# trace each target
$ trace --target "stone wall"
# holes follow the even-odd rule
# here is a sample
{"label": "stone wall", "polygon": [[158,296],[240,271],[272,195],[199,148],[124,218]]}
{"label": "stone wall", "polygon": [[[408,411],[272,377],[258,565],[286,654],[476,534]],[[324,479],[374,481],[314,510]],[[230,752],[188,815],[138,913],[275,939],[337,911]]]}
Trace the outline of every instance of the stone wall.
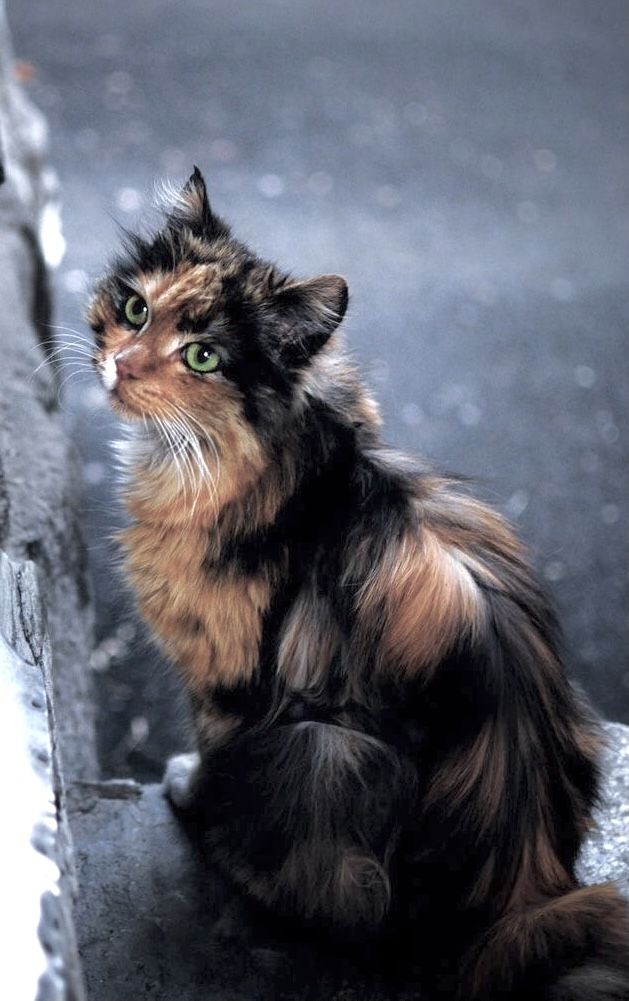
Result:
{"label": "stone wall", "polygon": [[81,491],[73,447],[63,432],[57,380],[54,368],[54,341],[40,231],[51,210],[50,191],[54,185],[45,166],[46,135],[44,119],[28,103],[10,74],[11,56],[3,9],[0,5],[0,130],[3,140],[6,179],[0,190],[0,409],[0,546],[12,559],[34,561],[46,607],[54,658],[54,684],[59,713],[59,738],[67,776],[94,776],[96,769],[92,700],[86,662],[92,645],[86,550],[80,531]]}
{"label": "stone wall", "polygon": [[73,922],[76,882],[73,845],[65,805],[65,780],[97,775],[91,688],[87,665],[92,644],[92,620],[85,547],[80,531],[81,489],[73,449],[62,428],[42,237],[45,232],[52,261],[61,245],[53,201],[57,182],[46,164],[46,127],[44,119],[29,103],[12,77],[12,57],[4,9],[0,2],[0,132],[2,136],[0,204],[0,554],[0,784],[3,796],[3,819],[0,831],[0,864],[3,892],[0,898],[0,940],[2,944],[1,997],[42,1001],[81,1001],[85,998]]}

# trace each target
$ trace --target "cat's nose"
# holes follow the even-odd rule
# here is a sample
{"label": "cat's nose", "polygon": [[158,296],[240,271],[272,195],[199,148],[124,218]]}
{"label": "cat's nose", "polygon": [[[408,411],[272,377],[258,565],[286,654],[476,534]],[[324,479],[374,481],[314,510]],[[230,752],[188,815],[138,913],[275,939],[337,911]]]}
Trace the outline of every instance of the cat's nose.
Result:
{"label": "cat's nose", "polygon": [[140,377],[139,364],[139,359],[128,353],[124,352],[114,357],[116,368],[116,375],[119,380],[128,379],[137,379]]}

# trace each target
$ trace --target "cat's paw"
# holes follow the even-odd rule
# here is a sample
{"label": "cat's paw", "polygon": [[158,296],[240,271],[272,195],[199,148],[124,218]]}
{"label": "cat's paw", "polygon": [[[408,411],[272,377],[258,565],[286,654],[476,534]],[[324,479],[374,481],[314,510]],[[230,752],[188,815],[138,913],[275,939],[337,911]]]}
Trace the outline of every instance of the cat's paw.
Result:
{"label": "cat's paw", "polygon": [[178,810],[189,811],[193,809],[197,798],[198,780],[200,768],[200,755],[196,752],[172,756],[167,763],[163,780],[163,788],[164,794]]}

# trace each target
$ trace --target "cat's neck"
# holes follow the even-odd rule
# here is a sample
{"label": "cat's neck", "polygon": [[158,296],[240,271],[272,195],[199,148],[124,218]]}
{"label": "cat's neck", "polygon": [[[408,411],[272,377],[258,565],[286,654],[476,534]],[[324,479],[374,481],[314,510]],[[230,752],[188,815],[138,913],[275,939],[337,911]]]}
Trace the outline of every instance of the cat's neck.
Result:
{"label": "cat's neck", "polygon": [[[281,509],[304,481],[313,482],[331,464],[348,462],[347,475],[351,458],[360,448],[361,431],[356,420],[349,422],[321,401],[311,402],[278,440],[263,444],[249,436],[221,442],[220,451],[199,437],[198,446],[190,454],[174,456],[157,433],[136,424],[125,441],[117,445],[122,476],[123,496],[127,509],[135,521],[152,524],[163,529],[196,528],[216,539],[215,544],[271,524]],[[369,407],[371,400],[361,400],[360,423],[372,443],[377,436],[377,426]]]}
{"label": "cat's neck", "polygon": [[169,449],[154,429],[133,425],[124,440],[116,444],[124,502],[133,520],[165,527],[201,527],[208,529],[217,524],[224,510],[240,497],[246,495],[260,479],[269,464],[261,448],[250,447],[244,455],[241,442],[223,441],[221,451],[217,451],[213,444],[199,437],[192,446]]}

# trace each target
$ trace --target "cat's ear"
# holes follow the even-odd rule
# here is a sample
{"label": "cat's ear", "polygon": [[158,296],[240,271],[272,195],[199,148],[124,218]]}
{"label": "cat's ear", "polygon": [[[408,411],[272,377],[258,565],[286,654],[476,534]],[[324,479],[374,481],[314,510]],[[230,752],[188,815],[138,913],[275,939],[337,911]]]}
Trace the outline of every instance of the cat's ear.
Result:
{"label": "cat's ear", "polygon": [[312,356],[320,350],[340,323],[346,311],[348,302],[348,288],[344,279],[337,275],[323,275],[306,281],[290,281],[282,284],[273,294],[272,302],[277,324],[280,356],[283,362],[292,367],[299,367],[307,363]]}
{"label": "cat's ear", "polygon": [[168,217],[169,225],[173,228],[188,227],[195,235],[211,239],[229,235],[229,229],[226,223],[212,212],[204,178],[199,168],[195,165],[192,174],[178,193],[173,208]]}

